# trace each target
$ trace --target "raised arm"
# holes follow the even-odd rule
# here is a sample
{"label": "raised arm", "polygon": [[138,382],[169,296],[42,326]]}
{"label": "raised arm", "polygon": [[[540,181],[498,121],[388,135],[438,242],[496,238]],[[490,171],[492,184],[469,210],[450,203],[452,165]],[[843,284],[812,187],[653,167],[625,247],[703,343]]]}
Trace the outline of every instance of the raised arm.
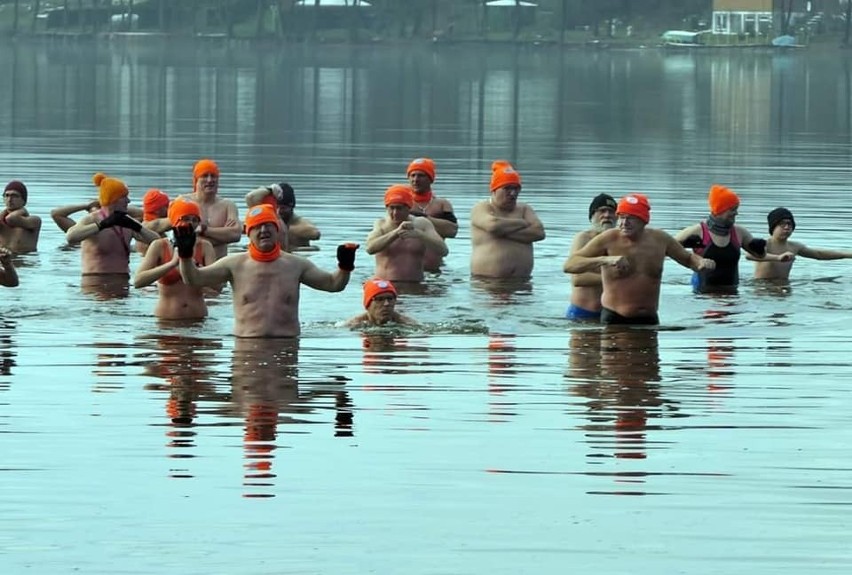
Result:
{"label": "raised arm", "polygon": [[315,289],[330,292],[338,292],[343,290],[348,283],[351,273],[354,269],[355,254],[359,246],[353,243],[338,245],[337,251],[338,269],[332,273],[321,270],[308,259],[300,259],[303,266],[301,282]]}
{"label": "raised arm", "polygon": [[96,235],[101,229],[98,222],[93,215],[87,213],[81,220],[70,227],[66,232],[66,240],[71,244],[77,244],[88,238]]}
{"label": "raised arm", "polygon": [[248,208],[253,207],[262,203],[265,197],[273,194],[272,190],[266,187],[259,187],[247,193],[245,197],[245,201]]}
{"label": "raised arm", "polygon": [[164,238],[160,238],[150,244],[149,248],[146,252],[134,276],[134,287],[138,289],[149,285],[155,282],[165,275],[171,270],[177,268],[179,264],[179,260],[177,251],[173,252],[171,260],[166,262],[160,263],[160,256],[163,251],[163,242],[168,242],[169,240]]}
{"label": "raised arm", "polygon": [[[578,287],[596,287],[601,285],[601,277],[599,271],[592,272],[577,273],[572,274],[571,281],[573,286]],[[569,256],[565,261],[563,265],[563,272],[570,273],[566,268],[570,257],[586,245],[590,240],[591,231],[584,231],[575,235],[570,249]]]}
{"label": "raised arm", "polygon": [[58,207],[53,209],[50,213],[51,217],[58,227],[64,232],[66,232],[77,223],[69,217],[72,214],[81,211],[87,212],[100,207],[100,203],[96,200],[85,204],[75,204]]}
{"label": "raised arm", "polygon": [[[189,285],[212,287],[218,287],[233,278],[233,267],[237,261],[245,256],[245,254],[235,254],[227,256],[203,267],[198,268],[192,258],[195,250],[196,234],[194,229],[187,225],[176,227],[174,233],[175,245],[179,258],[179,271],[184,282]],[[208,253],[205,249],[205,264],[208,260]]]}

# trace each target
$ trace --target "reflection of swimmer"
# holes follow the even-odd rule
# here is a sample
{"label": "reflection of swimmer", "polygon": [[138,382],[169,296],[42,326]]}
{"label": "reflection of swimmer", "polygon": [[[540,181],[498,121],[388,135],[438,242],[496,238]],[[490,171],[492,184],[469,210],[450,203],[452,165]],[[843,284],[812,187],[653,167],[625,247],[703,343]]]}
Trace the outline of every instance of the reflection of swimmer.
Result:
{"label": "reflection of swimmer", "polygon": [[[214,386],[208,382],[216,372],[211,351],[221,349],[221,340],[161,334],[150,337],[144,336],[137,339],[135,348],[145,350],[144,354],[151,358],[144,363],[145,374],[162,380],[156,383],[145,385],[145,389],[166,394],[165,412],[169,422],[166,432],[168,452],[167,456],[176,466],[178,461],[186,461],[194,457],[196,434],[195,428],[198,411],[198,402],[202,399],[221,402],[227,401],[225,393],[217,394]],[[189,478],[194,476],[190,470],[183,467],[170,467],[169,476],[173,478]]]}
{"label": "reflection of swimmer", "polygon": [[[637,329],[610,326],[601,331],[585,330],[572,330],[570,363],[568,374],[571,379],[580,379],[580,383],[573,387],[573,393],[586,397],[590,422],[586,427],[590,443],[613,453],[616,458],[646,458],[646,444],[647,422],[663,404],[658,383],[661,379],[660,373],[657,331],[650,329]],[[609,441],[614,433],[615,443]]]}
{"label": "reflection of swimmer", "polygon": [[248,488],[247,497],[273,496],[261,489],[273,486],[276,475],[272,470],[280,412],[306,410],[293,407],[299,404],[298,375],[298,339],[238,338],[235,343],[232,364],[232,399],[244,421],[243,437],[245,457],[244,485]]}
{"label": "reflection of swimmer", "polygon": [[391,324],[417,326],[417,322],[412,318],[404,315],[396,311],[397,297],[397,292],[393,284],[387,280],[373,278],[364,283],[363,290],[363,302],[366,312],[348,320],[345,325],[351,327],[377,326]]}
{"label": "reflection of swimmer", "polygon": [[519,303],[526,297],[532,293],[532,283],[526,279],[504,279],[475,277],[471,279],[471,285],[475,290],[487,293],[490,298],[489,303],[495,306],[513,305]]}
{"label": "reflection of swimmer", "polygon": [[[4,320],[0,325],[0,375],[12,375],[12,369],[16,364],[16,347],[11,336],[12,331],[16,328],[15,322],[10,320]],[[5,389],[8,385],[8,381],[4,382],[0,381],[0,389]]]}
{"label": "reflection of swimmer", "polygon": [[517,374],[516,363],[517,349],[514,334],[499,334],[495,333],[489,335],[488,348],[488,365],[489,421],[494,422],[506,422],[508,418],[517,414],[517,404],[507,399],[506,394],[517,387],[513,381]]}
{"label": "reflection of swimmer", "polygon": [[735,349],[734,340],[730,338],[711,338],[707,340],[707,365],[708,391],[713,392],[719,392],[727,390],[730,387],[726,384],[734,376],[733,363],[733,356]]}

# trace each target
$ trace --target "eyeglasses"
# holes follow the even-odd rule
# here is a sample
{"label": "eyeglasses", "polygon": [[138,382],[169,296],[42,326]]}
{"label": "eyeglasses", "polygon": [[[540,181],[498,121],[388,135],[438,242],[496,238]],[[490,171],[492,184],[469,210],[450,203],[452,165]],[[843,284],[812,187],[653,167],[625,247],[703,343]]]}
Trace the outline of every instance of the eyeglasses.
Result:
{"label": "eyeglasses", "polygon": [[391,294],[384,295],[378,295],[374,297],[372,301],[377,302],[380,304],[389,303],[395,301],[396,297]]}

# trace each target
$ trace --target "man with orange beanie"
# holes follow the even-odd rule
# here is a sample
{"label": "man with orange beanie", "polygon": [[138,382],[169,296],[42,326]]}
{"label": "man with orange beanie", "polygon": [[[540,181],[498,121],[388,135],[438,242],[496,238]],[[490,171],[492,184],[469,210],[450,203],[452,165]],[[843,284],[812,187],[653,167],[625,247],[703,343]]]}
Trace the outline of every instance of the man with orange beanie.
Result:
{"label": "man with orange beanie", "polygon": [[529,279],[532,274],[534,259],[533,244],[545,238],[545,231],[542,223],[533,209],[527,204],[518,201],[521,185],[520,174],[506,161],[495,161],[492,165],[492,173],[490,187],[491,197],[476,204],[471,211],[471,273],[475,276],[491,278]]}
{"label": "man with orange beanie", "polygon": [[416,326],[417,322],[411,318],[400,313],[395,310],[398,294],[396,288],[390,281],[378,278],[371,278],[363,284],[363,304],[366,312],[348,320],[345,325],[349,327],[362,327],[392,324]]}
{"label": "man with orange beanie", "polygon": [[693,290],[697,293],[736,293],[739,281],[739,273],[738,269],[741,250],[745,250],[755,261],[790,261],[795,256],[790,252],[779,254],[771,254],[766,252],[766,240],[754,238],[746,228],[735,223],[740,203],[738,195],[729,188],[721,185],[712,185],[708,194],[709,216],[703,221],[685,228],[675,235],[675,239],[701,256],[711,259],[717,264],[714,269],[694,273],[692,279]]}
{"label": "man with orange beanie", "polygon": [[[99,276],[110,275],[117,276],[125,282],[129,275],[130,239],[151,243],[159,237],[155,232],[142,226],[140,222],[128,215],[129,191],[124,182],[97,172],[93,177],[93,182],[98,189],[100,210],[86,214],[66,232],[66,238],[69,244],[81,244],[82,276]],[[94,279],[85,283],[94,286],[101,280]]]}
{"label": "man with orange beanie", "polygon": [[[458,224],[452,205],[449,201],[434,194],[432,187],[436,177],[436,169],[434,161],[429,158],[417,158],[409,163],[406,174],[414,195],[414,203],[411,214],[416,217],[423,217],[428,218],[435,228],[436,232],[444,239],[456,237],[458,230]],[[443,257],[428,249],[425,257],[424,266],[425,271],[438,272],[443,262]]]}
{"label": "man with orange beanie", "polygon": [[231,282],[233,293],[234,336],[242,337],[297,337],[300,333],[299,310],[299,294],[301,283],[324,292],[341,292],[348,282],[353,269],[357,244],[344,244],[337,247],[338,269],[332,273],[321,270],[310,260],[284,252],[281,248],[278,238],[280,223],[276,211],[269,204],[261,204],[248,210],[245,220],[245,227],[250,243],[246,252],[229,255],[206,267],[198,268],[192,260],[196,239],[195,228],[181,225],[175,228],[175,242],[180,260],[179,269],[184,281],[191,286],[217,287],[226,282]]}
{"label": "man with orange beanie", "polygon": [[[167,216],[170,200],[169,196],[160,190],[152,188],[145,193],[142,200],[143,207],[142,222],[143,226],[148,228],[158,233],[161,238],[165,236],[165,232],[171,228]],[[144,256],[147,251],[149,245],[138,240],[135,244],[137,252]]]}
{"label": "man with orange beanie", "polygon": [[418,282],[424,279],[426,251],[431,251],[442,258],[449,252],[443,239],[436,231],[429,218],[412,216],[411,211],[414,205],[414,196],[410,186],[402,184],[397,184],[389,187],[385,192],[384,201],[386,216],[375,221],[374,226],[366,241],[366,250],[368,254],[375,255],[376,266],[374,275],[391,281],[410,282]]}
{"label": "man with orange beanie", "polygon": [[218,197],[220,171],[218,165],[211,159],[202,159],[195,164],[193,170],[193,193],[190,199],[194,200],[199,206],[201,210],[201,223],[197,230],[197,234],[211,241],[218,259],[227,255],[228,244],[237,242],[241,239],[242,229],[240,224],[238,210],[236,205],[233,201]]}
{"label": "man with orange beanie", "polygon": [[0,246],[4,247],[14,253],[22,253],[36,251],[42,221],[40,217],[30,214],[26,208],[28,193],[27,187],[21,181],[13,180],[6,185],[3,195],[4,208],[0,213]]}
{"label": "man with orange beanie", "polygon": [[569,257],[564,267],[564,272],[577,274],[600,270],[603,289],[601,297],[602,308],[600,322],[608,324],[638,324],[655,325],[659,323],[658,314],[659,301],[664,262],[667,256],[680,264],[696,271],[711,269],[716,265],[713,261],[690,253],[671,236],[662,230],[646,227],[650,220],[651,207],[647,197],[642,194],[634,193],[621,198],[616,207],[617,227],[600,233],[583,247]]}
{"label": "man with orange beanie", "polygon": [[[178,251],[172,249],[171,241],[167,238],[160,238],[151,243],[134,275],[134,287],[138,289],[157,282],[159,295],[154,314],[157,318],[168,320],[200,319],[207,316],[207,308],[202,287],[188,285],[183,281],[178,269],[179,263]],[[167,215],[171,227],[188,226],[194,229],[200,225],[201,215],[199,206],[194,202],[183,197],[178,197],[168,206]],[[191,259],[197,267],[201,267],[209,265],[216,261],[215,253],[209,241],[200,238],[196,240]]]}

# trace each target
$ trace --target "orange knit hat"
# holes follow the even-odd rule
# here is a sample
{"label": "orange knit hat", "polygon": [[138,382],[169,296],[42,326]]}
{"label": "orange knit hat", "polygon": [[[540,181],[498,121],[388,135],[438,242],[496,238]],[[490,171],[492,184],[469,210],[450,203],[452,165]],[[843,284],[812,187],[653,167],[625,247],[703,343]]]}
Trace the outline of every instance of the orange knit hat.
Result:
{"label": "orange knit hat", "polygon": [[428,158],[416,158],[407,167],[406,175],[408,176],[415,171],[419,171],[427,174],[432,182],[435,182],[436,170],[434,161]]}
{"label": "orange knit hat", "polygon": [[119,199],[130,195],[126,185],[123,181],[109,177],[98,171],[93,177],[93,184],[99,188],[99,202],[102,207],[110,205]]}
{"label": "orange knit hat", "polygon": [[194,191],[198,179],[207,174],[213,174],[219,178],[220,172],[219,167],[213,160],[207,159],[202,159],[196,163],[193,169],[193,191]]}
{"label": "orange knit hat", "polygon": [[390,293],[397,297],[397,292],[393,284],[387,280],[376,278],[365,281],[363,288],[363,303],[365,308],[368,308],[375,297],[381,294]]}
{"label": "orange knit hat", "polygon": [[502,187],[509,185],[521,186],[521,180],[520,175],[509,162],[503,160],[499,160],[492,163],[492,175],[490,185],[490,191],[493,192]]}
{"label": "orange knit hat", "polygon": [[726,211],[739,206],[740,200],[736,193],[727,187],[720,185],[713,185],[710,189],[708,197],[708,202],[711,214],[715,216],[720,214]]}
{"label": "orange knit hat", "polygon": [[386,191],[384,197],[384,204],[386,207],[393,204],[400,204],[405,205],[409,208],[412,208],[414,204],[413,192],[409,185],[396,184],[389,187]]}
{"label": "orange knit hat", "polygon": [[651,208],[648,199],[645,195],[637,193],[633,193],[623,197],[619,202],[616,211],[617,214],[625,214],[632,215],[640,219],[647,224],[650,220],[650,212]]}
{"label": "orange knit hat", "polygon": [[253,228],[265,223],[270,223],[274,224],[276,228],[280,230],[280,224],[278,216],[274,208],[267,204],[260,204],[249,209],[245,218],[245,233],[248,234]]}
{"label": "orange knit hat", "polygon": [[195,216],[201,219],[201,214],[200,209],[197,203],[183,197],[179,197],[172,201],[168,210],[168,218],[173,228],[176,227],[182,218],[188,216]]}
{"label": "orange knit hat", "polygon": [[169,196],[157,189],[149,189],[143,197],[143,217],[144,221],[149,221],[158,218],[157,212],[160,210],[169,206]]}

